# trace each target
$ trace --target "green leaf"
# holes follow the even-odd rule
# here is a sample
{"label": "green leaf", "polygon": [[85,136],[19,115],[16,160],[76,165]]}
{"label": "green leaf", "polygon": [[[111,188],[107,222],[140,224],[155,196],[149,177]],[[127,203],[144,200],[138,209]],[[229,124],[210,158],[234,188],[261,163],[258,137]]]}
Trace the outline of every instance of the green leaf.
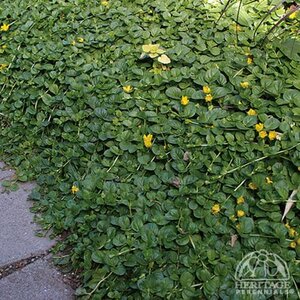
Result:
{"label": "green leaf", "polygon": [[219,79],[221,75],[220,71],[218,71],[220,70],[216,68],[212,68],[208,70],[207,70],[204,79],[205,77],[206,82],[209,84]]}
{"label": "green leaf", "polygon": [[257,123],[257,117],[255,116],[247,116],[243,119],[243,123],[246,127],[251,128]]}
{"label": "green leaf", "polygon": [[182,161],[183,159],[184,152],[181,149],[177,148],[173,148],[170,153],[171,156],[173,160],[178,160]]}
{"label": "green leaf", "polygon": [[219,279],[218,277],[214,277],[204,283],[203,286],[204,291],[207,296],[212,296],[210,295],[216,294],[219,287]]}
{"label": "green leaf", "polygon": [[273,117],[268,118],[264,123],[264,126],[266,130],[273,130],[279,127],[280,123],[281,122],[277,119]]}
{"label": "green leaf", "polygon": [[201,281],[205,282],[209,280],[210,280],[210,279],[212,276],[208,270],[206,269],[200,269],[202,270],[197,270],[197,276]]}
{"label": "green leaf", "polygon": [[[227,89],[222,87],[218,87],[214,89],[213,88],[212,94],[213,92],[213,97],[217,99],[218,98],[224,97],[225,96],[231,92]],[[220,76],[219,78],[221,78]]]}
{"label": "green leaf", "polygon": [[174,99],[180,100],[182,95],[182,93],[180,89],[176,87],[171,87],[166,90],[166,95],[171,98]]}
{"label": "green leaf", "polygon": [[54,104],[54,98],[51,96],[47,94],[45,94],[41,96],[42,101],[48,106],[50,106],[53,102]]}
{"label": "green leaf", "polygon": [[240,232],[244,234],[251,233],[253,231],[254,227],[254,223],[252,218],[247,217],[243,217],[242,219],[241,217],[240,224]]}
{"label": "green leaf", "polygon": [[190,103],[183,108],[182,112],[180,112],[180,115],[185,118],[189,118],[193,117],[196,113],[196,109],[195,104],[190,102]]}
{"label": "green leaf", "polygon": [[280,104],[288,104],[295,103],[299,108],[300,106],[300,91],[293,89],[288,89],[284,92],[283,97],[284,103],[277,103]]}
{"label": "green leaf", "polygon": [[143,165],[144,165],[148,164],[151,160],[151,156],[148,154],[144,154],[146,155],[138,156],[138,162]]}
{"label": "green leaf", "polygon": [[93,252],[92,255],[92,260],[97,263],[101,263],[103,262],[103,258],[102,251],[98,251],[100,250]]}
{"label": "green leaf", "polygon": [[279,180],[281,181],[277,181],[274,183],[274,187],[278,193],[282,198],[283,200],[287,200],[289,196],[289,188],[285,181],[283,180]]}
{"label": "green leaf", "polygon": [[186,271],[185,273],[184,271],[180,277],[180,282],[183,287],[191,287],[194,281],[194,277],[191,273]]}
{"label": "green leaf", "polygon": [[290,59],[300,62],[300,41],[296,40],[297,39],[288,38],[288,39],[282,42],[279,48],[280,51]]}
{"label": "green leaf", "polygon": [[49,87],[50,92],[51,92],[56,95],[58,94],[59,90],[59,88],[57,84],[50,84]]}

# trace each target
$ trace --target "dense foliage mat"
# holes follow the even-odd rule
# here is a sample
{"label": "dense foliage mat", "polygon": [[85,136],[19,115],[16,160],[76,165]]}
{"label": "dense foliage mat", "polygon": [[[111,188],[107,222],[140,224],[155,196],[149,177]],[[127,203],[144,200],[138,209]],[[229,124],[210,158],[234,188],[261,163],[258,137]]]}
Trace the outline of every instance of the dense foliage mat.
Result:
{"label": "dense foliage mat", "polygon": [[[49,1],[2,0],[0,11],[0,127],[0,153],[17,167],[19,180],[37,179],[39,186],[32,195],[42,225],[56,233],[65,233],[67,240],[56,248],[64,253],[57,262],[81,271],[83,284],[76,294],[95,299],[239,299],[234,287],[234,269],[243,256],[255,250],[263,249],[280,255],[288,264],[294,293],[287,299],[297,299],[296,283],[300,283],[299,197],[300,167],[300,132],[298,127],[300,116],[300,43],[295,36],[299,28],[299,18],[294,14],[281,23],[262,44],[268,31],[285,12],[284,7],[277,8],[259,27],[253,41],[253,33],[268,10],[275,4],[270,1],[231,3],[217,22],[224,5],[217,2],[193,0],[135,1],[54,0]],[[285,207],[288,213],[282,221]],[[289,198],[292,205],[286,207]]]}

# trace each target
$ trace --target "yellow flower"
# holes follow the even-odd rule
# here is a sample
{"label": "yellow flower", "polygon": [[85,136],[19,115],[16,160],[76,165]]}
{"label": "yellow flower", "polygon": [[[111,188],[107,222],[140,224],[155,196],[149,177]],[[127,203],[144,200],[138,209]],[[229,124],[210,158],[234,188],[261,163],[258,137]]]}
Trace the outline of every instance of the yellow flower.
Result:
{"label": "yellow flower", "polygon": [[273,182],[270,177],[266,177],[266,183],[268,184],[272,184]]}
{"label": "yellow flower", "polygon": [[6,49],[7,47],[7,45],[2,45],[2,49]]}
{"label": "yellow flower", "polygon": [[268,135],[268,136],[271,141],[277,138],[277,134],[276,131],[270,131]]}
{"label": "yellow flower", "polygon": [[299,237],[296,241],[297,244],[300,245],[300,239]]}
{"label": "yellow flower", "polygon": [[246,201],[245,200],[243,196],[239,196],[241,197],[237,198],[237,204],[242,204]]}
{"label": "yellow flower", "polygon": [[181,103],[184,107],[185,106],[189,103],[189,100],[187,96],[182,96],[181,99]]}
{"label": "yellow flower", "polygon": [[268,135],[266,131],[260,131],[259,133],[259,137],[263,139],[266,137],[268,136],[266,135]]}
{"label": "yellow flower", "polygon": [[80,43],[83,43],[84,41],[85,40],[81,37],[80,37],[76,40]]}
{"label": "yellow flower", "polygon": [[143,138],[144,144],[146,148],[150,148],[152,147],[152,143],[153,135],[151,134],[147,134],[149,135],[144,135]]}
{"label": "yellow flower", "polygon": [[255,125],[255,128],[257,132],[259,132],[263,130],[264,126],[262,123],[259,123]]}
{"label": "yellow flower", "polygon": [[289,236],[292,237],[296,237],[298,234],[296,230],[292,228],[290,228],[289,231]]}
{"label": "yellow flower", "polygon": [[252,190],[257,190],[257,185],[255,183],[251,182],[248,184],[248,187]]}
{"label": "yellow flower", "polygon": [[8,31],[10,27],[10,25],[5,23],[0,27],[0,31]]}
{"label": "yellow flower", "polygon": [[290,248],[296,248],[297,244],[294,240],[293,242],[292,242],[289,244]]}
{"label": "yellow flower", "polygon": [[249,88],[250,85],[249,82],[245,81],[246,82],[241,82],[240,85],[241,87],[247,89],[245,88]]}
{"label": "yellow flower", "polygon": [[285,225],[286,228],[290,229],[291,227],[287,222]]}
{"label": "yellow flower", "polygon": [[79,190],[79,188],[77,186],[73,185],[71,189],[71,193],[74,194],[78,192]]}
{"label": "yellow flower", "polygon": [[131,93],[133,91],[133,87],[129,85],[123,87],[123,91],[127,93]]}
{"label": "yellow flower", "polygon": [[207,102],[211,102],[213,98],[211,94],[207,94],[205,97],[205,101]]}
{"label": "yellow flower", "polygon": [[106,6],[110,5],[109,4],[109,2],[105,0],[103,0],[102,2],[101,0],[101,5]]}
{"label": "yellow flower", "polygon": [[9,65],[5,64],[0,64],[0,70],[6,69],[5,68]]}
{"label": "yellow flower", "polygon": [[72,46],[75,46],[76,42],[74,39],[71,43]]}
{"label": "yellow flower", "polygon": [[238,32],[242,31],[242,27],[241,29],[240,25],[236,24],[233,24],[233,29],[237,32]]}
{"label": "yellow flower", "polygon": [[238,210],[237,212],[237,216],[240,217],[241,217],[245,216],[245,212],[242,210]]}
{"label": "yellow flower", "polygon": [[241,224],[239,222],[236,226],[237,230],[240,230]]}
{"label": "yellow flower", "polygon": [[254,109],[248,109],[250,110],[246,113],[250,116],[254,116],[258,114],[257,113]]}
{"label": "yellow flower", "polygon": [[298,11],[293,12],[292,14],[290,14],[288,18],[291,19],[295,19],[297,17]]}
{"label": "yellow flower", "polygon": [[211,211],[214,215],[215,214],[219,213],[221,209],[220,204],[214,204],[211,209]]}
{"label": "yellow flower", "polygon": [[211,92],[211,90],[209,86],[203,86],[203,93],[208,94],[212,93]]}
{"label": "yellow flower", "polygon": [[247,61],[248,66],[249,65],[253,63],[253,59],[252,58],[248,56]]}

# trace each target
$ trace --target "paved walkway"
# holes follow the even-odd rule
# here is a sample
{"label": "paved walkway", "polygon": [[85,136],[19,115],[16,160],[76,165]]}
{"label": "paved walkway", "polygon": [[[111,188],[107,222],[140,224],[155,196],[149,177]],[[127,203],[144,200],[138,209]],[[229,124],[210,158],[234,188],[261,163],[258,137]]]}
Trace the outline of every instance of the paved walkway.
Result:
{"label": "paved walkway", "polygon": [[49,250],[56,243],[47,238],[36,237],[36,233],[39,228],[33,221],[33,214],[29,211],[31,204],[27,199],[34,186],[33,183],[19,184],[19,190],[7,192],[2,186],[2,182],[14,180],[14,172],[6,167],[4,163],[0,162],[0,300],[67,300],[74,299],[74,292],[71,287],[64,283],[62,274],[52,265]]}

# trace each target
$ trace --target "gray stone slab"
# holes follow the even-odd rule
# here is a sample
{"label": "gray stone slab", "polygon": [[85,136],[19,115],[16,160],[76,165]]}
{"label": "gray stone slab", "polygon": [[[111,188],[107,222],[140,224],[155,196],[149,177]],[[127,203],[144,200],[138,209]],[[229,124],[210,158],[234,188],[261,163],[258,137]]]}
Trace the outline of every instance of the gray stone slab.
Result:
{"label": "gray stone slab", "polygon": [[[3,266],[45,251],[51,248],[56,243],[46,238],[37,237],[35,234],[39,228],[33,221],[33,215],[30,211],[31,202],[26,200],[35,184],[29,183],[25,184],[20,184],[19,190],[7,193],[0,193],[0,266]],[[0,170],[0,177],[2,172],[6,172]]]}
{"label": "gray stone slab", "polygon": [[3,169],[1,170],[0,171],[0,181],[5,180],[9,180],[13,179],[13,178],[15,174],[13,171],[14,170],[7,170]]}
{"label": "gray stone slab", "polygon": [[68,285],[64,283],[62,275],[50,264],[48,259],[40,259],[15,272],[0,280],[0,299],[3,300],[67,300],[74,299],[74,291]]}
{"label": "gray stone slab", "polygon": [[14,170],[13,170],[6,165],[5,164],[4,162],[0,161],[0,180],[12,178],[15,174]]}

